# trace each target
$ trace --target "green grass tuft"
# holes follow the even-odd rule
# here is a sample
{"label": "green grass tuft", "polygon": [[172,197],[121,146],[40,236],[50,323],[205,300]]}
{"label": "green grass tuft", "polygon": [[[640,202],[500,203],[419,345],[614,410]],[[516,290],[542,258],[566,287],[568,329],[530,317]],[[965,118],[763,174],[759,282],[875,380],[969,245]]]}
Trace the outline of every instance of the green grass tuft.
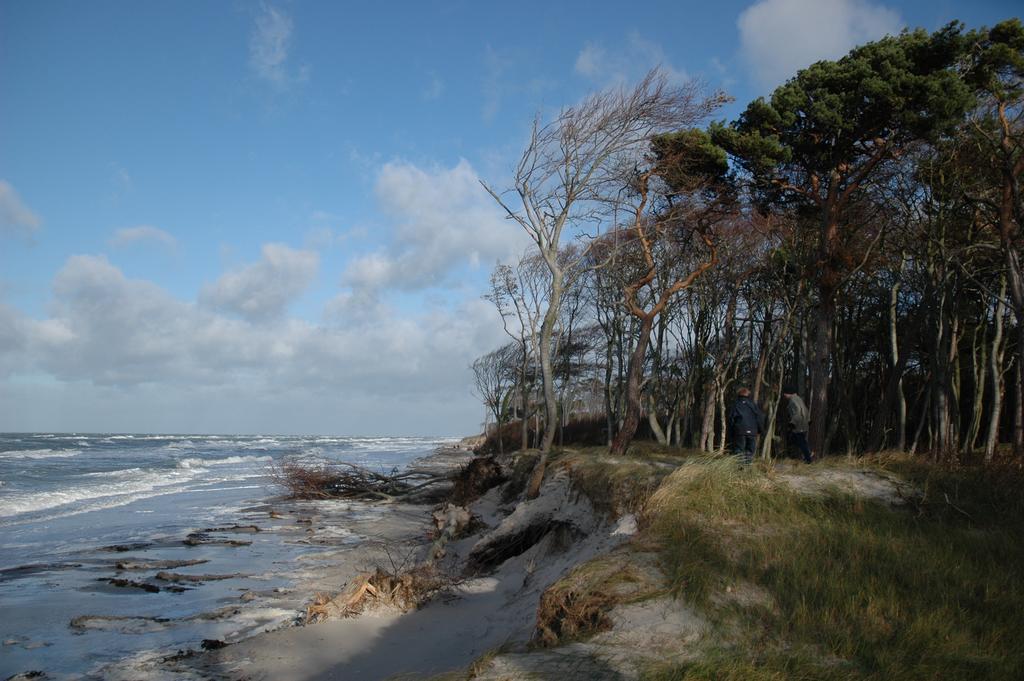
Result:
{"label": "green grass tuft", "polygon": [[[648,533],[658,546],[673,592],[706,609],[735,646],[712,651],[697,662],[651,671],[648,679],[1024,679],[1024,506],[1020,476],[1005,471],[998,477],[989,471],[937,469],[908,461],[878,464],[907,477],[925,494],[902,509],[834,491],[821,496],[801,494],[755,470],[742,470],[729,461],[705,459],[682,465],[652,497],[648,506]],[[771,602],[741,604],[724,596],[727,587],[751,583],[771,596]]]}

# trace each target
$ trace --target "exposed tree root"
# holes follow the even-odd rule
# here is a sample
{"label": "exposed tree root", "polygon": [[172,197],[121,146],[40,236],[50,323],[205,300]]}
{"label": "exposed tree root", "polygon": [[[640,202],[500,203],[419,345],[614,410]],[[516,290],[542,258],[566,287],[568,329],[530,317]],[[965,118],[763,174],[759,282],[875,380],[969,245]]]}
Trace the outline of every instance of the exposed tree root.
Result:
{"label": "exposed tree root", "polygon": [[572,588],[557,590],[549,590],[542,595],[538,609],[537,624],[534,636],[534,642],[541,646],[548,647],[612,628],[612,623],[607,613],[616,602],[614,597],[608,594]]}
{"label": "exposed tree root", "polygon": [[454,485],[449,500],[456,505],[464,506],[474,501],[492,488],[505,482],[507,478],[503,469],[494,456],[484,456],[473,459],[454,476]]}
{"label": "exposed tree root", "polygon": [[305,623],[315,623],[327,619],[332,615],[351,617],[368,610],[383,607],[393,608],[405,612],[419,607],[443,586],[445,582],[433,568],[424,565],[400,574],[391,574],[379,568],[374,572],[361,575],[350,582],[340,594],[332,597],[322,593],[317,593],[312,603],[307,607]]}
{"label": "exposed tree root", "polygon": [[613,627],[609,612],[617,605],[641,600],[664,593],[663,579],[648,557],[627,552],[619,552],[581,564],[552,585],[542,594],[537,613],[537,621],[533,639],[535,644],[546,648],[594,634]]}

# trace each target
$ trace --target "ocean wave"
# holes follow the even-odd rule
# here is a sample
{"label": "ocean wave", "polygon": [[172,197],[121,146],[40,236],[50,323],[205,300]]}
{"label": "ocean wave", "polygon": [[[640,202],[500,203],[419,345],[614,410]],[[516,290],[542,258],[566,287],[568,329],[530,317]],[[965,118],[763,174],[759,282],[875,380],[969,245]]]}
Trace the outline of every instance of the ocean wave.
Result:
{"label": "ocean wave", "polygon": [[189,450],[197,448],[194,442],[186,439],[187,440],[182,440],[174,441],[165,445],[162,449],[174,451],[177,450]]}
{"label": "ocean wave", "polygon": [[225,465],[234,465],[246,463],[270,462],[273,458],[269,456],[232,456],[220,459],[211,459],[189,458],[179,460],[177,464],[177,468],[187,469],[204,468],[208,466]]}
{"label": "ocean wave", "polygon": [[81,450],[76,449],[62,450],[56,450],[48,448],[41,449],[9,450],[0,452],[0,459],[36,459],[57,458],[74,457],[81,453]]}
{"label": "ocean wave", "polygon": [[144,471],[137,469],[137,473],[111,482],[77,485],[62,489],[28,493],[14,494],[0,498],[0,518],[49,510],[71,505],[104,500],[103,507],[115,506],[148,496],[178,491],[186,484],[194,480],[200,471],[175,469],[159,471]]}
{"label": "ocean wave", "polygon": [[101,471],[81,474],[82,477],[95,478],[100,477],[108,479],[111,478],[119,478],[124,479],[133,477],[143,472],[143,469],[135,467],[137,468],[131,468],[108,471]]}
{"label": "ocean wave", "polygon": [[238,444],[245,449],[255,449],[278,448],[284,446],[285,443],[276,438],[259,438],[254,440],[240,440]]}

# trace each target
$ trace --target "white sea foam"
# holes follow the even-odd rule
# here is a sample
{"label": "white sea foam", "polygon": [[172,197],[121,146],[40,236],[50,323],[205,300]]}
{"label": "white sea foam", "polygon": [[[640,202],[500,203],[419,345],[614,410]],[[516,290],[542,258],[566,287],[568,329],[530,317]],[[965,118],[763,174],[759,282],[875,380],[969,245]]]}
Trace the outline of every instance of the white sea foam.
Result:
{"label": "white sea foam", "polygon": [[106,478],[104,479],[116,478],[125,479],[135,477],[144,470],[138,467],[111,471],[103,471],[81,474],[82,477],[97,478]]}
{"label": "white sea foam", "polygon": [[260,438],[255,440],[239,443],[242,448],[247,449],[259,449],[278,448],[284,445],[279,439],[273,438]]}
{"label": "white sea foam", "polygon": [[188,450],[195,449],[195,443],[190,440],[179,440],[170,443],[164,446],[163,449],[175,451],[176,450]]}
{"label": "white sea foam", "polygon": [[273,458],[269,456],[231,456],[219,459],[211,459],[189,458],[180,460],[177,464],[178,468],[191,469],[220,465],[235,465],[247,463],[252,463],[269,462]]}
{"label": "white sea foam", "polygon": [[81,453],[81,450],[74,449],[64,450],[56,450],[48,448],[40,449],[16,450],[9,450],[0,452],[0,459],[37,459],[74,457]]}

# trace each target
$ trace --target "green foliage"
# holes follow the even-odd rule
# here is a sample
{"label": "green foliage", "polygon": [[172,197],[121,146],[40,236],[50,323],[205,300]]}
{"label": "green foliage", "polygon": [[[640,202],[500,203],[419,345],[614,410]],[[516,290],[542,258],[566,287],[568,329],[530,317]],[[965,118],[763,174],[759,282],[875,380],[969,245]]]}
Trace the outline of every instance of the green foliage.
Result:
{"label": "green foliage", "polygon": [[967,81],[980,91],[992,95],[999,101],[1006,102],[1019,99],[1024,93],[1024,26],[1018,17],[999,23],[988,31],[983,31],[972,36],[975,40],[971,50],[971,61],[967,73]]}
{"label": "green foliage", "polygon": [[[752,101],[737,121],[730,125],[717,124],[710,129],[712,141],[725,148],[752,177],[766,200],[825,198],[824,192],[838,190],[870,160],[912,140],[931,138],[958,122],[972,101],[970,90],[953,68],[965,45],[960,25],[953,23],[932,35],[920,30],[862,45],[837,61],[817,61],[775,90],[768,101],[762,98]],[[797,187],[802,191],[780,191],[784,186]]]}
{"label": "green foliage", "polygon": [[652,142],[652,148],[658,167],[659,175],[667,184],[671,192],[678,193],[702,189],[721,190],[725,188],[729,169],[727,152],[714,143],[707,132],[695,128],[655,137]]}
{"label": "green foliage", "polygon": [[[919,463],[889,462],[886,468],[902,470],[923,488],[924,499],[903,509],[835,492],[821,496],[801,494],[769,478],[720,463],[685,465],[670,477],[652,499],[650,532],[662,548],[664,568],[676,593],[704,605],[733,640],[693,663],[653,670],[648,679],[1018,679],[1024,672],[1024,634],[1019,623],[1024,607],[1024,541],[1024,505],[1020,474],[1005,473],[1001,481],[988,472],[929,468]],[[772,602],[744,604],[726,598],[726,588],[749,583],[769,594]]]}

